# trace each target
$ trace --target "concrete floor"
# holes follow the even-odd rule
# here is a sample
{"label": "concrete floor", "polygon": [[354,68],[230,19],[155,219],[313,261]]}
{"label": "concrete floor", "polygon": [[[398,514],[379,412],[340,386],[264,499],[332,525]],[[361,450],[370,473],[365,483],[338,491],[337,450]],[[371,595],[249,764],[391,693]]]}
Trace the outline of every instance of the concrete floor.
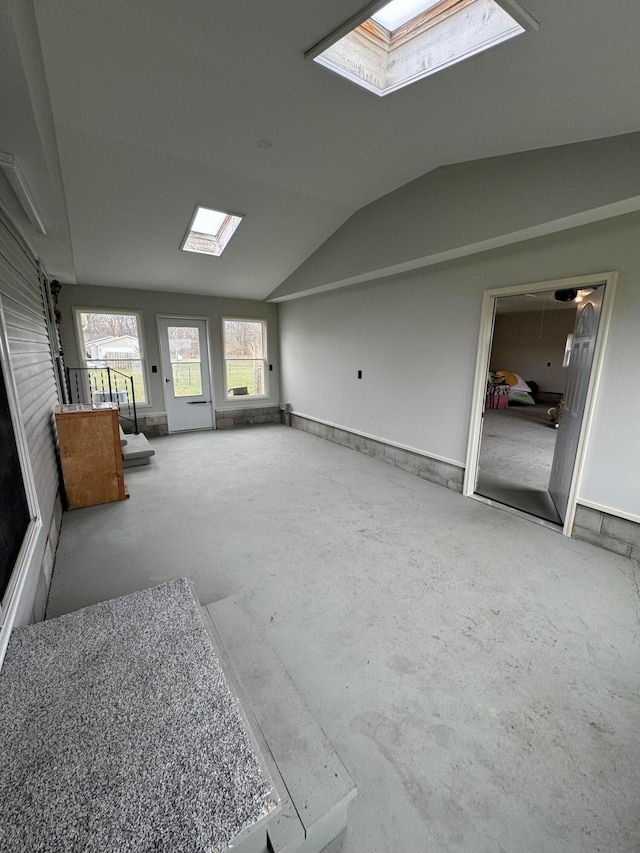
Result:
{"label": "concrete floor", "polygon": [[48,609],[49,617],[180,576],[191,578],[203,604],[234,594],[255,615],[310,708],[359,786],[351,807],[344,853],[499,853],[618,853],[640,849],[640,654],[638,564],[469,499],[350,450],[285,427],[267,426],[234,431],[196,433],[153,440],[156,454],[149,468],[127,472],[131,500],[65,514]]}
{"label": "concrete floor", "polygon": [[484,496],[556,524],[562,523],[548,490],[557,434],[547,414],[548,404],[538,404],[534,407],[514,405],[505,410],[484,410],[476,492]]}

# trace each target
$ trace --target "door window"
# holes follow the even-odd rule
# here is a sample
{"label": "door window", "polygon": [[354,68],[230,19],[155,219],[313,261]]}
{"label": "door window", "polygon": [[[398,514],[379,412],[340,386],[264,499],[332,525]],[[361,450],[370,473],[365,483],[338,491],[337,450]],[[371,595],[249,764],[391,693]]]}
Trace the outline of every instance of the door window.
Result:
{"label": "door window", "polygon": [[186,326],[168,326],[167,331],[173,383],[173,392],[175,397],[199,396],[203,394],[201,355],[198,328]]}

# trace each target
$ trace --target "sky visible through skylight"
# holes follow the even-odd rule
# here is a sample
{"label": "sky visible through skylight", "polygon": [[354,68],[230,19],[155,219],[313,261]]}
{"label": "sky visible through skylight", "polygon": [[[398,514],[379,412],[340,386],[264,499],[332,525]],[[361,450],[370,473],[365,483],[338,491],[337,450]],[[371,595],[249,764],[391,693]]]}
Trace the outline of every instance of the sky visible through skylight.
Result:
{"label": "sky visible through skylight", "polygon": [[228,214],[203,207],[199,207],[198,211],[194,219],[191,230],[201,233],[216,236],[218,233],[222,224],[226,218]]}
{"label": "sky visible through skylight", "polygon": [[392,32],[414,18],[418,15],[431,9],[439,4],[442,0],[393,0],[370,17],[374,20],[374,21],[386,29]]}

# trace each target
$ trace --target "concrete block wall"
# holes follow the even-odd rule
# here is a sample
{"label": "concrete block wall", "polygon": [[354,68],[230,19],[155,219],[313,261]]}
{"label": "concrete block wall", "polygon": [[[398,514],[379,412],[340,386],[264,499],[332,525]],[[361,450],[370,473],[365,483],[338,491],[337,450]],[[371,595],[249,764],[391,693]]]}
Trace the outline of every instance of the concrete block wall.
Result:
{"label": "concrete block wall", "polygon": [[461,493],[463,485],[464,469],[453,464],[430,457],[337,427],[329,425],[292,413],[290,417],[292,427],[296,428],[365,454],[435,483]]}
{"label": "concrete block wall", "polygon": [[240,408],[216,409],[216,429],[228,429],[240,426],[266,424],[277,423],[281,423],[281,411],[279,405],[271,406]]}
{"label": "concrete block wall", "polygon": [[640,524],[605,512],[578,504],[572,533],[575,538],[591,543],[626,557],[640,561]]}
{"label": "concrete block wall", "polygon": [[[276,423],[281,423],[281,411],[279,405],[271,406],[222,409],[215,409],[216,423],[216,429],[227,429],[240,426]],[[147,438],[168,435],[168,420],[165,412],[144,414],[139,412],[138,417],[139,431],[144,434]],[[124,420],[122,424],[124,432],[132,432],[132,426],[130,422]]]}
{"label": "concrete block wall", "polygon": [[[138,411],[138,430],[148,438],[168,435],[168,420],[165,412],[144,414]],[[120,423],[125,433],[129,433],[133,431],[133,424],[127,420]]]}

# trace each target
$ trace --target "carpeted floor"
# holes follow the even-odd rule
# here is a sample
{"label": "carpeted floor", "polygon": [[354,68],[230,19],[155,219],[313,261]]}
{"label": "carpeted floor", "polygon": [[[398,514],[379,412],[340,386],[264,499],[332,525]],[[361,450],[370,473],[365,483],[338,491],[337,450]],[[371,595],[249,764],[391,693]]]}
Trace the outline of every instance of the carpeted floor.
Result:
{"label": "carpeted floor", "polygon": [[0,847],[4,851],[38,853],[171,851],[213,853],[227,849],[229,841],[267,815],[271,808],[270,789],[204,627],[188,581],[183,579],[93,606],[59,618],[14,631],[0,676],[0,740],[2,757]]}
{"label": "carpeted floor", "polygon": [[548,491],[549,480],[557,433],[551,424],[547,412],[548,404],[539,404],[534,407],[513,406],[505,410],[486,410],[484,416],[476,493],[555,523],[561,522]]}

